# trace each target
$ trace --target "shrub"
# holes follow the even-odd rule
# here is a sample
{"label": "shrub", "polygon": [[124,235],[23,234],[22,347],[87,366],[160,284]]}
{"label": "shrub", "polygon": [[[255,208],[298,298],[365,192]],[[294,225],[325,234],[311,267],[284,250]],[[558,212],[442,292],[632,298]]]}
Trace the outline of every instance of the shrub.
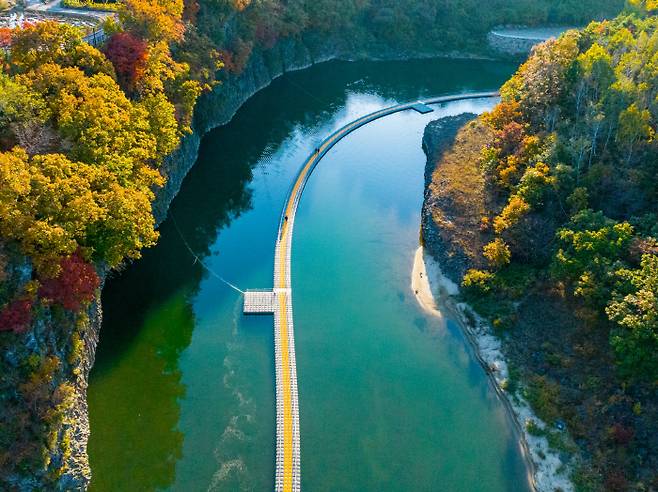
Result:
{"label": "shrub", "polygon": [[539,417],[547,423],[553,423],[560,415],[559,407],[560,395],[559,386],[555,383],[542,376],[534,376],[531,379],[525,393],[527,399]]}
{"label": "shrub", "polygon": [[512,227],[518,223],[524,215],[526,215],[530,210],[530,205],[521,197],[517,195],[513,195],[510,199],[508,203],[499,216],[494,219],[494,229],[496,233],[500,233]]}
{"label": "shrub", "polygon": [[540,428],[534,420],[528,420],[526,423],[526,429],[529,434],[535,436],[542,436],[545,434],[544,430]]}
{"label": "shrub", "polygon": [[32,310],[33,302],[28,298],[21,298],[11,301],[0,313],[0,331],[6,331],[23,332],[29,327],[32,317]]}
{"label": "shrub", "polygon": [[471,269],[465,274],[461,285],[471,293],[476,293],[485,294],[490,292],[493,286],[493,282],[495,278],[494,274],[490,272],[481,270]]}
{"label": "shrub", "polygon": [[511,253],[509,248],[505,242],[501,238],[497,238],[483,247],[483,254],[493,268],[500,268],[509,264],[511,259]]}
{"label": "shrub", "polygon": [[537,274],[536,270],[529,266],[521,264],[513,263],[496,273],[496,283],[498,288],[502,294],[511,299],[518,299],[522,298],[528,294],[537,280]]}

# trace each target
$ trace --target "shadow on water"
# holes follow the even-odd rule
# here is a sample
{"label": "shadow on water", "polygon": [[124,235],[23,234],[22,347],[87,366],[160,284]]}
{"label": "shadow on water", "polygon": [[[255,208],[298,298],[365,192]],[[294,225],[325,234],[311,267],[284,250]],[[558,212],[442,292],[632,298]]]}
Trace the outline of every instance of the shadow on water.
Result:
{"label": "shadow on water", "polygon": [[[178,364],[180,354],[190,343],[195,324],[195,318],[190,298],[195,295],[201,280],[206,274],[199,263],[195,263],[176,229],[177,224],[192,249],[202,256],[206,254],[218,232],[243,211],[250,207],[250,192],[247,185],[251,178],[251,170],[246,160],[243,165],[214,169],[213,181],[205,180],[202,173],[194,172],[189,181],[206,199],[203,207],[194,207],[184,194],[173,209],[176,216],[176,224],[170,218],[160,227],[161,239],[156,248],[144,252],[143,258],[109,280],[103,292],[104,318],[100,342],[89,388],[90,422],[93,430],[89,444],[89,454],[94,473],[93,490],[124,490],[127,483],[139,484],[139,490],[152,490],[166,487],[174,481],[176,461],[182,456],[183,434],[177,429],[181,411],[178,402],[185,392]],[[95,456],[103,456],[104,466],[96,466]],[[96,392],[97,388],[110,392],[112,397]],[[95,417],[112,415],[111,419]]]}
{"label": "shadow on water", "polygon": [[[506,64],[468,61],[425,60],[401,62],[331,62],[300,72],[285,75],[249,100],[229,124],[211,131],[202,141],[198,159],[172,205],[168,219],[160,227],[161,238],[157,246],[107,281],[103,294],[104,321],[88,394],[92,434],[88,445],[93,474],[92,489],[98,491],[168,489],[178,481],[182,490],[191,483],[177,476],[177,463],[198,459],[183,455],[184,440],[199,439],[181,431],[181,401],[190,399],[189,382],[203,377],[200,368],[181,370],[181,359],[202,327],[198,318],[207,304],[200,291],[208,273],[193,258],[184,242],[202,259],[222,258],[218,240],[245,215],[252,215],[249,231],[242,229],[229,246],[232,256],[221,265],[232,275],[240,272],[239,280],[253,281],[249,271],[266,268],[271,276],[271,244],[259,244],[257,254],[249,263],[241,258],[239,248],[275,235],[277,209],[253,218],[256,197],[269,194],[267,176],[283,174],[282,163],[295,169],[299,163],[279,154],[304,149],[326,135],[324,126],[340,120],[350,94],[358,93],[387,100],[408,101],[431,95],[496,88],[509,74],[512,68]],[[212,309],[234,310],[235,293],[226,288],[212,292]],[[247,337],[258,335],[270,322],[248,322],[240,328]],[[266,466],[250,472],[271,481],[269,453]],[[270,208],[280,207],[279,196],[258,202]],[[216,406],[208,418],[216,421],[226,417]],[[424,320],[417,318],[417,329],[427,331]],[[267,413],[258,425],[272,426]],[[198,471],[195,464],[186,464],[186,470]],[[250,356],[251,346],[245,345],[244,357]],[[219,401],[223,396],[218,393],[212,397]]]}

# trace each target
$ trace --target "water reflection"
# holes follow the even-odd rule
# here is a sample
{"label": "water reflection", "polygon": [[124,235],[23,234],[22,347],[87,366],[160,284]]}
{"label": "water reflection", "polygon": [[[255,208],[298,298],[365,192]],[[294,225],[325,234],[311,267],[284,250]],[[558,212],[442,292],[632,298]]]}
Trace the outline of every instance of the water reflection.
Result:
{"label": "water reflection", "polygon": [[[394,100],[405,101],[444,93],[494,88],[508,76],[513,67],[497,63],[465,61],[425,60],[419,62],[331,63],[282,77],[249,101],[229,124],[204,137],[199,157],[172,206],[168,220],[162,224],[160,243],[127,269],[107,282],[103,295],[105,318],[89,391],[91,434],[89,446],[94,491],[127,490],[264,490],[270,487],[274,464],[273,344],[270,318],[248,319],[240,317],[238,297],[194,262],[186,245],[217,271],[242,287],[265,287],[271,284],[273,244],[280,207],[291,179],[305,155],[332,129],[360,114]],[[383,253],[370,259],[376,284],[391,286],[392,262],[387,254],[402,247],[398,236],[417,241],[418,202],[395,199],[401,187],[420,201],[421,191],[408,184],[407,161],[387,168],[385,179],[377,179],[377,166],[362,169],[356,164],[323,185],[329,190],[355,191],[368,198],[368,207],[358,208],[355,223],[378,229],[378,234],[360,235],[357,241],[324,196],[325,217],[315,209],[316,226],[342,238],[312,257],[328,263],[334,255],[363,250],[364,240]],[[381,436],[391,431],[384,421],[368,420],[371,404],[377,419],[388,413],[411,411],[414,420],[403,427],[420,452],[440,455],[422,432],[429,427],[436,442],[439,431],[422,419],[422,412],[431,415],[435,407],[428,400],[416,415],[412,404],[400,410],[405,391],[396,386],[405,367],[392,365],[381,377],[347,372],[342,363],[331,373],[332,385],[342,382],[354,388],[357,408],[349,408],[349,416],[364,416],[358,428],[372,431],[350,447],[362,451],[360,468],[368,461],[383,482],[404,468],[400,465],[380,470]],[[315,344],[310,328],[299,361],[307,363],[303,384],[325,388],[328,375],[324,360],[331,351],[321,331]],[[368,313],[356,316],[360,307],[350,298],[338,298],[335,304],[343,307],[317,323],[331,323],[331,327],[370,326],[375,318]],[[377,125],[360,130],[363,139],[381,142],[420,148],[421,124],[407,142],[396,140],[395,127]],[[461,344],[452,340],[453,353],[440,355],[446,364],[452,356],[455,375],[466,365],[468,385],[479,384]],[[313,304],[325,300],[322,282],[312,282],[296,316],[323,311],[327,306]],[[312,418],[303,424],[310,430],[307,448],[336,460],[344,454],[343,441],[312,443]],[[325,424],[341,414],[306,390],[301,410],[327,416]],[[416,303],[402,289],[406,282],[381,291],[381,304]],[[405,317],[424,337],[439,337],[413,309]],[[417,476],[435,476],[434,459],[412,459],[412,447],[406,464],[425,468]],[[363,360],[372,341],[363,337],[347,353],[356,361]],[[330,483],[359,486],[358,466]],[[314,490],[326,471],[308,461],[305,465]],[[354,278],[333,278],[328,271],[322,280],[354,288]],[[426,358],[435,358],[424,338],[418,349]],[[398,315],[391,311],[377,322],[384,326]],[[345,157],[340,144],[331,152],[336,160]],[[419,393],[427,383],[417,371]],[[455,417],[446,405],[446,423]],[[310,359],[322,362],[314,373]],[[376,220],[391,224],[390,228],[377,226]],[[383,338],[380,342],[386,347],[396,344]],[[355,394],[362,387],[371,389],[362,395]],[[409,279],[406,270],[399,278]],[[353,270],[364,267],[358,261]]]}
{"label": "water reflection", "polygon": [[[183,435],[178,426],[181,411],[179,401],[185,394],[179,362],[180,355],[190,343],[196,322],[192,302],[201,281],[207,274],[199,263],[194,261],[188,247],[201,256],[207,255],[220,230],[251,206],[251,191],[247,186],[252,177],[251,166],[255,160],[237,158],[237,165],[212,168],[201,166],[193,169],[186,186],[192,186],[201,194],[181,194],[172,210],[172,216],[160,227],[161,239],[157,247],[146,251],[142,259],[108,281],[103,293],[104,319],[96,363],[92,372],[88,397],[92,432],[89,443],[89,451],[93,472],[92,490],[125,490],[126,484],[138,484],[137,490],[152,490],[165,488],[174,482],[176,461],[182,456]],[[194,199],[204,196],[202,207]],[[96,457],[103,459],[102,465],[97,462]],[[212,170],[212,180],[207,174]]]}

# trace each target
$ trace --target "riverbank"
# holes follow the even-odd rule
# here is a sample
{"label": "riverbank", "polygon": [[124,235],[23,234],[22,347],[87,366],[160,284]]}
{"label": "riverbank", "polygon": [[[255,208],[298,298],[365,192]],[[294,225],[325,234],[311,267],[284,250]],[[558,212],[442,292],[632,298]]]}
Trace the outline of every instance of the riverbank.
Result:
{"label": "riverbank", "polygon": [[463,162],[464,155],[449,155],[455,141],[462,144],[480,132],[470,123],[475,117],[472,113],[434,121],[426,127],[423,140],[423,148],[428,158],[425,173],[425,194],[421,222],[421,235],[423,246],[416,252],[412,274],[412,288],[421,306],[430,312],[438,312],[441,319],[449,313],[459,322],[479,361],[489,376],[494,387],[509,411],[520,434],[520,441],[533,474],[533,482],[537,491],[574,490],[570,478],[571,468],[557,451],[550,448],[547,437],[539,435],[547,431],[548,426],[535,415],[527,401],[520,394],[511,392],[510,372],[501,341],[488,324],[467,305],[459,300],[458,284],[468,265],[473,263],[476,250],[483,241],[470,232],[477,228],[483,203],[473,203],[464,197],[463,186],[476,188],[482,184]]}
{"label": "riverbank", "polygon": [[[556,128],[563,124],[565,134],[551,135],[530,100],[539,92],[530,87],[548,58],[570,38],[540,47],[506,87],[520,89],[487,117],[463,126],[452,143],[438,152],[433,142],[438,123],[429,125],[424,138],[429,160],[423,216],[423,239],[450,279],[465,284],[464,297],[491,326],[500,340],[510,369],[508,393],[522,396],[550,427],[530,431],[543,436],[573,465],[572,481],[583,490],[652,490],[658,483],[656,417],[655,352],[649,344],[627,342],[641,332],[654,330],[653,324],[621,322],[619,312],[628,313],[629,305],[616,303],[628,293],[632,300],[637,287],[618,282],[623,271],[634,278],[656,259],[654,249],[635,249],[635,244],[653,243],[655,231],[643,228],[636,218],[653,206],[653,202],[634,190],[625,174],[609,180],[610,190],[624,190],[625,196],[597,189],[599,174],[574,175],[588,185],[576,192],[587,199],[572,208],[563,208],[573,190],[569,177],[559,176],[556,156],[576,140],[567,128],[573,116],[571,84],[577,85],[568,71],[559,78],[567,96]],[[629,228],[617,251],[604,254],[605,261],[588,255],[596,249],[581,248],[580,237],[606,230],[603,224]],[[541,184],[528,186],[537,155],[516,160],[531,138],[551,149],[541,156],[540,173],[548,179]],[[619,29],[624,30],[626,18],[606,24],[611,30],[599,31],[599,25],[593,24],[582,33],[569,34],[583,39],[591,34],[601,46]],[[592,169],[613,168],[624,155],[620,147],[605,156],[592,156]],[[532,121],[510,148],[504,143],[508,129]],[[517,102],[521,118],[503,116],[500,124],[492,122]],[[579,67],[582,59],[576,51],[565,66]],[[633,172],[651,174],[639,158]],[[635,213],[627,211],[623,197],[633,197]],[[611,129],[617,120],[616,112],[608,116]],[[636,50],[636,39],[628,39],[629,50]],[[581,265],[573,259],[588,250]],[[655,23],[647,22],[647,31],[655,32]],[[588,45],[578,45],[585,52]]]}
{"label": "riverbank", "polygon": [[476,316],[468,305],[457,301],[459,289],[455,283],[444,275],[438,262],[420,246],[414,256],[411,278],[411,287],[418,302],[424,310],[436,316],[440,323],[444,324],[447,316],[456,320],[462,329],[476,357],[489,377],[496,392],[503,401],[519,433],[519,442],[523,455],[528,463],[529,481],[537,492],[572,491],[574,487],[569,478],[570,469],[566,466],[557,452],[551,449],[546,438],[531,434],[529,430],[535,426],[545,429],[547,425],[535,415],[527,402],[521,398],[512,396],[504,390],[509,384],[509,369],[499,340],[492,332],[491,328],[480,318]]}

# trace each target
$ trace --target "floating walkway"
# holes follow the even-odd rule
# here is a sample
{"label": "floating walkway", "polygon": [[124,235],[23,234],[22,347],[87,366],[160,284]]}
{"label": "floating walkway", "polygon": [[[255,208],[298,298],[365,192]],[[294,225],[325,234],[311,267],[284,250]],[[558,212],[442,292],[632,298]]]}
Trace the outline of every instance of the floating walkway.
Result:
{"label": "floating walkway", "polygon": [[270,290],[249,290],[244,293],[244,306],[243,310],[244,314],[273,314],[275,311],[275,307],[276,297],[274,292]]}
{"label": "floating walkway", "polygon": [[429,105],[465,100],[499,97],[498,92],[484,92],[432,98],[423,102],[415,102],[393,106],[364,116],[341,128],[328,137],[308,158],[297,175],[289,193],[281,215],[275,249],[274,276],[274,290],[250,290],[245,293],[243,310],[245,314],[265,314],[270,313],[274,315],[276,383],[276,465],[275,492],[299,492],[301,488],[299,408],[292,304],[291,271],[291,254],[294,222],[297,208],[306,184],[316,166],[328,151],[343,138],[357,129],[379,118],[407,110],[414,110],[423,114],[432,111]]}

